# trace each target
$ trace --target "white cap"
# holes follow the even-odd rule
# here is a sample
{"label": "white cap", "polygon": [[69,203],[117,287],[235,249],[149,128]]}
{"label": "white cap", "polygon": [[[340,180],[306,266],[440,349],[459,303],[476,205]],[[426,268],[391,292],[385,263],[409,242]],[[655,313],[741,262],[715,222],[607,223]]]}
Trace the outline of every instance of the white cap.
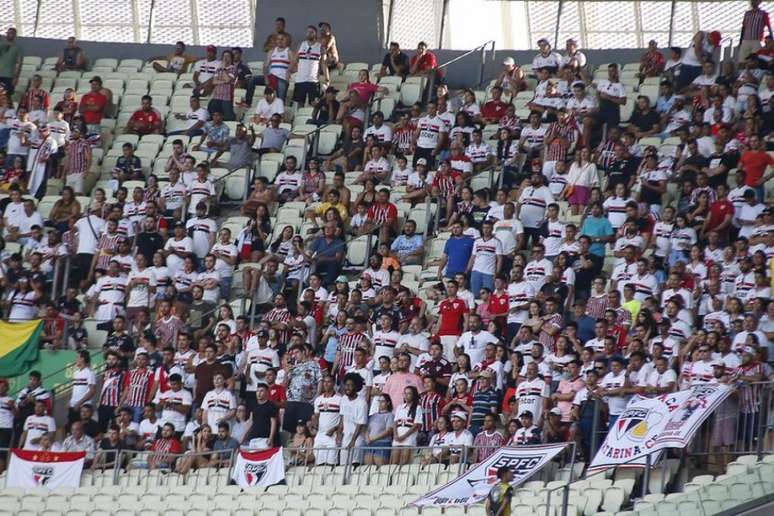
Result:
{"label": "white cap", "polygon": [[561,410],[557,407],[553,407],[549,412],[549,413],[555,415],[560,416],[562,415]]}
{"label": "white cap", "polygon": [[468,417],[466,412],[462,411],[454,411],[451,415],[452,418],[458,418],[465,422],[467,422]]}
{"label": "white cap", "polygon": [[725,363],[721,360],[719,359],[715,359],[710,362],[711,367],[712,366],[714,366],[725,367]]}
{"label": "white cap", "polygon": [[515,60],[511,57],[507,57],[503,60],[503,64],[506,65],[512,66],[515,65]]}

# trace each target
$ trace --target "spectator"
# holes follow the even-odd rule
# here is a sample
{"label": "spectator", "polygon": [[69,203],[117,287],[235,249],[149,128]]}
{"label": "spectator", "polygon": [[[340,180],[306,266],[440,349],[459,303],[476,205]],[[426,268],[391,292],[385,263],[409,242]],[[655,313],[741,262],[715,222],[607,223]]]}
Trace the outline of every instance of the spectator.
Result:
{"label": "spectator", "polygon": [[79,106],[79,111],[86,126],[86,136],[90,138],[99,136],[101,132],[101,120],[105,117],[110,100],[102,88],[102,80],[100,76],[95,76],[89,81],[90,91],[82,96]]}
{"label": "spectator", "polygon": [[296,72],[296,83],[294,92],[293,101],[297,107],[303,106],[307,101],[312,105],[319,96],[319,78],[321,65],[327,71],[325,62],[326,58],[318,38],[317,29],[310,24],[306,30],[305,40],[301,42],[294,60],[291,64],[291,72]]}
{"label": "spectator", "polygon": [[196,62],[196,58],[190,55],[185,53],[186,47],[185,43],[181,41],[176,41],[174,52],[164,55],[150,58],[146,61],[152,63],[153,69],[159,73],[173,73],[178,74],[187,72],[190,64]]}
{"label": "spectator", "polygon": [[160,114],[152,105],[152,97],[148,95],[143,95],[141,102],[141,108],[134,112],[128,122],[127,127],[127,133],[132,134],[137,134],[141,136],[149,134],[160,134],[162,131],[162,122]]}
{"label": "spectator", "polygon": [[214,80],[218,72],[223,66],[221,61],[217,60],[217,48],[213,45],[206,46],[206,58],[195,62],[193,69],[193,84],[194,88],[193,95],[200,97],[207,97],[211,95],[215,87]]}
{"label": "spectator", "polygon": [[86,59],[86,54],[84,50],[76,45],[76,38],[71,36],[66,41],[66,46],[63,50],[55,65],[55,69],[59,72],[66,71],[85,71],[87,62]]}
{"label": "spectator", "polygon": [[169,135],[183,134],[190,137],[202,136],[204,127],[208,120],[210,115],[208,111],[201,106],[199,96],[192,96],[189,101],[190,109],[187,113],[174,113],[174,117],[179,120],[186,120],[187,125],[186,129],[182,130],[173,131],[166,133]]}
{"label": "spectator", "polygon": [[378,76],[380,79],[386,75],[393,76],[398,76],[404,79],[408,75],[410,67],[409,56],[401,50],[399,43],[394,41],[389,44],[388,52],[384,57]]}
{"label": "spectator", "polygon": [[0,59],[0,84],[8,96],[12,96],[15,91],[15,87],[18,82],[22,64],[22,58],[23,52],[21,48],[17,43],[17,32],[16,28],[11,27],[7,29],[4,40],[0,46],[0,55],[3,55]]}

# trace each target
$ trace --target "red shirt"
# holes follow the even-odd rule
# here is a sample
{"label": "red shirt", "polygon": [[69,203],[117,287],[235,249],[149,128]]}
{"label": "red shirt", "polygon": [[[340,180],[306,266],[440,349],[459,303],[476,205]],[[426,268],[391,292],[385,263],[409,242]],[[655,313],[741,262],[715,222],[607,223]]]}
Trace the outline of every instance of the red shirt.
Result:
{"label": "red shirt", "polygon": [[739,161],[739,168],[744,170],[746,173],[745,185],[752,187],[757,187],[756,183],[761,179],[768,166],[774,165],[774,159],[765,151],[755,151],[749,150],[743,152]]}
{"label": "red shirt", "polygon": [[349,85],[347,89],[349,91],[355,91],[357,94],[361,102],[365,103],[369,100],[370,96],[378,90],[378,85],[368,82],[356,82]]}
{"label": "red shirt", "polygon": [[270,386],[269,386],[267,398],[270,401],[277,403],[283,402],[287,400],[286,392],[284,386],[275,384]]}
{"label": "red shirt", "polygon": [[419,72],[425,72],[432,69],[436,68],[437,64],[436,58],[434,54],[428,51],[424,55],[420,57],[415,54],[411,57],[410,62],[410,66],[413,67],[419,58],[419,62],[416,71]]}
{"label": "red shirt", "polygon": [[507,315],[509,308],[509,298],[507,292],[502,293],[504,294],[499,295],[495,293],[491,294],[489,302],[489,309],[490,313],[496,316],[501,315]]}
{"label": "red shirt", "polygon": [[154,108],[149,111],[146,111],[139,109],[132,114],[130,121],[140,132],[149,132],[153,130],[154,126],[160,125],[161,121],[160,115]]}
{"label": "red shirt", "polygon": [[382,205],[375,203],[369,207],[367,214],[367,218],[375,223],[379,224],[384,222],[396,220],[398,215],[396,206],[389,202],[384,205]]}
{"label": "red shirt", "polygon": [[81,114],[83,119],[86,124],[99,124],[103,116],[108,100],[106,96],[98,92],[90,92],[83,95],[81,99],[81,105],[91,107],[97,107],[98,111],[85,111]]}
{"label": "red shirt", "polygon": [[[727,215],[733,217],[735,209],[732,202],[727,199],[718,200],[710,204],[709,213],[708,230],[712,230],[721,224]],[[727,227],[725,231],[729,229]]]}
{"label": "red shirt", "polygon": [[487,102],[482,106],[481,111],[481,116],[485,119],[489,119],[498,120],[506,114],[507,108],[507,104],[501,101],[496,101],[492,100]]}
{"label": "red shirt", "polygon": [[438,334],[439,336],[454,335],[458,336],[462,334],[462,329],[464,321],[464,316],[469,310],[464,300],[457,298],[452,299],[446,298],[439,305],[439,312],[440,324]]}

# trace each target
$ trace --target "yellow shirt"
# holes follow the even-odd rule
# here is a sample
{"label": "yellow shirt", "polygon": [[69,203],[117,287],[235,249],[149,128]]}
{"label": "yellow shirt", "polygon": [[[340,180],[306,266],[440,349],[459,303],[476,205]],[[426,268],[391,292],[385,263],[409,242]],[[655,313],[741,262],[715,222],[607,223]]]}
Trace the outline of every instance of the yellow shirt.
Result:
{"label": "yellow shirt", "polygon": [[325,201],[327,202],[320,203],[315,211],[318,216],[324,216],[325,212],[332,207],[336,209],[339,213],[343,221],[346,221],[348,217],[348,211],[346,206],[342,203],[335,204]]}

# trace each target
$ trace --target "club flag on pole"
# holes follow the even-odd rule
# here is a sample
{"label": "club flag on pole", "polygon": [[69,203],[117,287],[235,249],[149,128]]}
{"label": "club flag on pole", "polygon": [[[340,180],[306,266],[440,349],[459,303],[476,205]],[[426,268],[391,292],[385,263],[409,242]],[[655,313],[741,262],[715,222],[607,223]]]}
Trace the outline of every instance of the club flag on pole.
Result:
{"label": "club flag on pole", "polygon": [[252,486],[265,487],[277,484],[285,479],[285,467],[283,457],[283,450],[280,446],[266,450],[253,452],[244,450],[239,450],[232,473],[231,477],[240,487],[244,488]]}
{"label": "club flag on pole", "polygon": [[567,443],[557,443],[557,444],[500,448],[484,461],[452,481],[415,500],[410,504],[419,507],[431,506],[438,507],[457,505],[470,505],[484,500],[491,489],[497,482],[497,471],[500,467],[507,466],[513,471],[514,477],[511,485],[515,487],[519,485],[541,470],[546,464],[567,447]]}
{"label": "club flag on pole", "polygon": [[52,489],[58,487],[79,488],[86,452],[54,452],[11,449],[6,482],[6,487],[30,488],[41,487]]}
{"label": "club flag on pole", "polygon": [[[687,446],[700,426],[731,392],[730,386],[722,384],[701,384],[687,389],[653,398],[633,397],[611,428],[589,467],[590,473],[611,467],[645,465],[645,456],[667,448],[682,448]],[[652,456],[651,463],[655,463],[659,454]]]}
{"label": "club flag on pole", "polygon": [[43,322],[38,319],[26,322],[10,322],[0,321],[0,377],[14,377],[29,371],[29,366],[38,359],[39,341],[43,326]]}

